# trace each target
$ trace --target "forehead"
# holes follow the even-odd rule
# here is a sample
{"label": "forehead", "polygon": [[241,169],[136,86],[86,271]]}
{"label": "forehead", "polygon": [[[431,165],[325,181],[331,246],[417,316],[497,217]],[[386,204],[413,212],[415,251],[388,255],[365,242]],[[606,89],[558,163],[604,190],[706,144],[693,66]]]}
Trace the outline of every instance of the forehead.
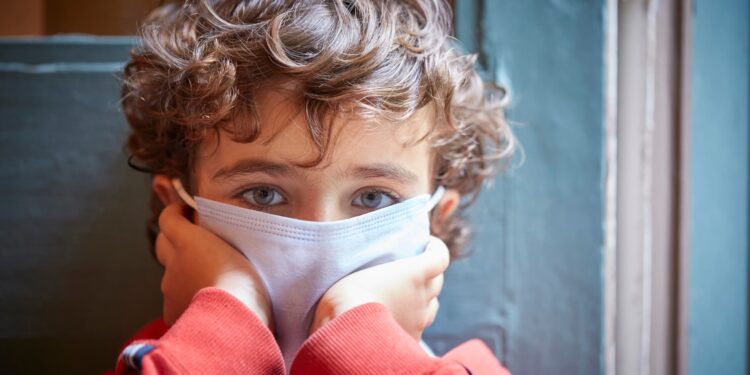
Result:
{"label": "forehead", "polygon": [[[294,88],[282,85],[277,89],[264,90],[255,96],[256,113],[260,126],[260,136],[252,142],[236,142],[229,133],[222,131],[207,136],[199,146],[196,166],[211,164],[223,164],[241,157],[262,157],[297,165],[308,165],[319,157],[320,152],[311,138],[302,102],[294,95]],[[428,105],[419,110],[412,117],[397,123],[380,118],[362,118],[345,113],[333,114],[322,120],[325,127],[330,126],[331,139],[320,167],[348,162],[373,162],[394,161],[407,162],[411,159],[422,160],[419,156],[431,154],[429,136],[434,127],[435,118],[432,106]],[[249,120],[242,118],[236,118],[230,128],[240,122]]]}

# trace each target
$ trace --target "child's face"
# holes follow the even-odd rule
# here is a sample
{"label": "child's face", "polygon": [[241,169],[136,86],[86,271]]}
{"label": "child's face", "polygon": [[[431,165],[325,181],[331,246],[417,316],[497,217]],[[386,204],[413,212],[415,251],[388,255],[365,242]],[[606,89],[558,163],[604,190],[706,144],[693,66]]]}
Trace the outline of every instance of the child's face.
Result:
{"label": "child's face", "polygon": [[279,91],[267,91],[255,97],[262,130],[258,139],[249,143],[234,142],[229,134],[222,132],[204,140],[198,150],[194,168],[197,195],[209,199],[284,216],[311,221],[329,221],[349,218],[390,205],[420,194],[429,193],[432,177],[432,152],[428,140],[424,138],[434,120],[432,111],[426,106],[402,124],[386,123],[374,124],[365,120],[338,117],[328,155],[319,165],[308,168],[297,166],[316,159],[318,151],[310,139],[303,112]]}

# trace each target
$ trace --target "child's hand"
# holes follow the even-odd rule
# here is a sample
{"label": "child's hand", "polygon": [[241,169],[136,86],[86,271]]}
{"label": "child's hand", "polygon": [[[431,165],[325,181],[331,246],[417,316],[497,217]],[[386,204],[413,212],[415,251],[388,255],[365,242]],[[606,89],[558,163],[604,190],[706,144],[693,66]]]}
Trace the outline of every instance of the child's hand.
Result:
{"label": "child's hand", "polygon": [[357,306],[371,302],[381,303],[388,307],[395,319],[404,330],[417,340],[421,338],[423,330],[433,322],[439,308],[438,297],[443,285],[443,272],[447,269],[449,262],[449,253],[445,244],[438,238],[432,236],[425,252],[416,256],[379,265],[353,273],[340,280],[325,292],[318,305],[310,331],[311,334],[334,318]]}
{"label": "child's hand", "polygon": [[183,216],[184,205],[175,203],[166,206],[159,218],[160,233],[156,241],[156,256],[165,269],[161,284],[161,288],[164,298],[163,310],[165,323],[172,325],[187,308],[193,297],[200,289],[211,286],[220,288],[231,294],[250,308],[266,326],[273,331],[273,326],[270,302],[261,280],[249,261],[240,253],[220,238],[203,228],[191,222]]}

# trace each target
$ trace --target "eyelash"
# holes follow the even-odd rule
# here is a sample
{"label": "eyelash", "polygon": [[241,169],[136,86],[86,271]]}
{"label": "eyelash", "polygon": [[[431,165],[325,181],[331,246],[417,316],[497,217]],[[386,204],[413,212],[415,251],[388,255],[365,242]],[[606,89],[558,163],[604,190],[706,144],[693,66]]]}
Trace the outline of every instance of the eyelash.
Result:
{"label": "eyelash", "polygon": [[383,194],[393,200],[395,204],[401,202],[402,200],[401,196],[397,193],[389,189],[377,187],[370,187],[358,190],[354,195],[356,197],[362,194],[370,192],[378,192]]}
{"label": "eyelash", "polygon": [[[283,190],[276,186],[264,184],[245,186],[240,188],[234,193],[232,195],[233,198],[241,202],[245,205],[250,207],[255,210],[266,211],[272,208],[286,203],[286,194]],[[253,204],[246,199],[245,195],[256,189],[264,189],[273,190],[282,197],[282,202],[278,204],[274,205],[261,205]]]}
{"label": "eyelash", "polygon": [[[256,185],[244,186],[240,188],[234,193],[232,194],[233,198],[251,207],[256,210],[266,211],[273,207],[285,204],[286,202],[286,193],[277,186],[262,184],[260,185]],[[256,189],[263,189],[263,188],[276,191],[277,194],[280,194],[283,200],[282,203],[275,205],[256,205],[249,202],[244,197],[246,194]],[[379,187],[368,187],[366,188],[360,189],[354,193],[354,199],[362,194],[370,192],[378,192],[383,194],[392,200],[394,204],[400,203],[403,200],[400,194],[390,189]],[[359,208],[365,208],[363,207],[356,206]]]}

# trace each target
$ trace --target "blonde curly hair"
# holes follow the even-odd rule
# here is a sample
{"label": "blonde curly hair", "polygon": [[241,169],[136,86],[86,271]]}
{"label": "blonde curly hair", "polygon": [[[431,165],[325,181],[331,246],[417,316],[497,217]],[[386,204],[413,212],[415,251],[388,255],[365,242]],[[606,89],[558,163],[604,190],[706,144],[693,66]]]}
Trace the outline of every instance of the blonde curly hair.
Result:
{"label": "blonde curly hair", "polygon": [[[431,137],[435,158],[434,184],[457,190],[462,195],[462,203],[454,215],[433,225],[434,233],[446,242],[454,258],[461,255],[471,232],[463,212],[474,200],[498,161],[509,161],[516,141],[504,118],[504,91],[495,85],[483,83],[475,69],[476,56],[460,53],[450,36],[452,16],[450,7],[442,0],[194,0],[181,5],[167,4],[154,11],[140,29],[140,41],[123,71],[122,108],[132,131],[126,146],[131,154],[131,165],[153,174],[163,174],[189,181],[196,147],[208,131],[227,130],[238,142],[253,142],[261,131],[254,102],[254,91],[270,81],[280,79],[292,81],[299,88],[310,135],[321,156],[312,165],[321,161],[331,143],[331,132],[324,120],[326,115],[352,110],[359,116],[397,121],[404,120],[429,103],[435,109],[437,136]],[[153,241],[157,230],[155,223],[163,207],[154,194],[149,229]],[[231,122],[237,116],[245,116],[253,121]]]}

